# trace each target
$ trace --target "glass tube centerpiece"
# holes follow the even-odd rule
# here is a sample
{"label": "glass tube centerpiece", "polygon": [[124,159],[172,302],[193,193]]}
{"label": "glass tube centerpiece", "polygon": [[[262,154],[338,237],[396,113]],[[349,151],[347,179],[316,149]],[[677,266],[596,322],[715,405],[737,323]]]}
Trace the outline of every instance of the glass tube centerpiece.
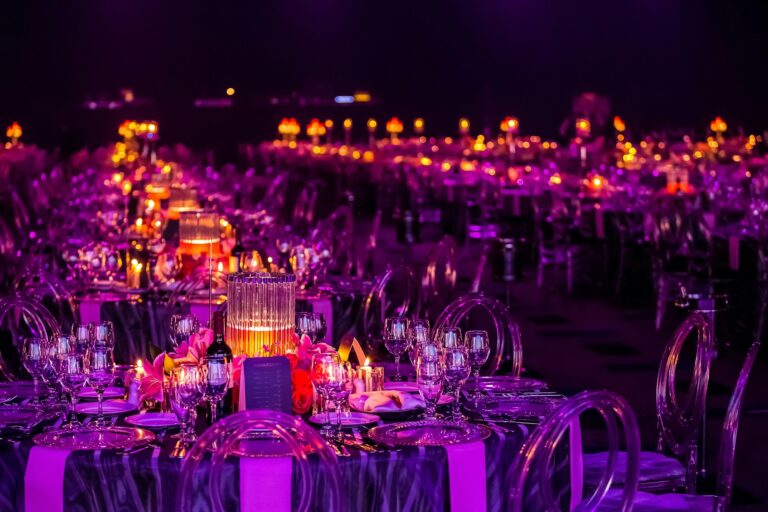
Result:
{"label": "glass tube centerpiece", "polygon": [[227,275],[228,290],[227,309],[227,330],[226,339],[236,356],[242,354],[252,357],[262,357],[286,354],[287,350],[292,349],[295,316],[296,284],[295,275],[291,274],[256,272],[240,272]]}

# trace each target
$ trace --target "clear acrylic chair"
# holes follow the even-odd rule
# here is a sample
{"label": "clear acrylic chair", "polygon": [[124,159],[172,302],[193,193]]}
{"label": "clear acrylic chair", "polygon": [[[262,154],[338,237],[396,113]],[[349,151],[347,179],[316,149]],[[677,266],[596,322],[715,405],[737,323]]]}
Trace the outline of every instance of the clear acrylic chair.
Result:
{"label": "clear acrylic chair", "polygon": [[510,373],[514,376],[519,376],[522,370],[522,344],[520,330],[509,310],[503,303],[488,295],[479,292],[466,294],[458,298],[448,305],[438,318],[434,327],[435,331],[444,327],[461,327],[465,330],[470,329],[484,329],[487,324],[478,325],[476,317],[472,317],[470,313],[477,309],[484,310],[491,322],[488,336],[491,340],[491,353],[486,363],[481,369],[481,375],[493,375],[504,364],[509,363],[511,367]]}
{"label": "clear acrylic chair", "polygon": [[59,326],[56,320],[44,305],[33,297],[19,293],[0,298],[0,377],[8,381],[17,380],[21,367],[18,351],[23,338],[31,336],[35,337],[50,338],[60,332]]}
{"label": "clear acrylic chair", "polygon": [[375,278],[364,300],[357,324],[357,334],[365,339],[368,347],[376,350],[381,340],[380,331],[386,318],[392,316],[404,316],[412,318],[418,318],[421,308],[420,284],[413,270],[406,266],[389,267]]}
{"label": "clear acrylic chair", "polygon": [[[292,415],[270,410],[251,410],[236,413],[221,420],[207,429],[189,451],[182,465],[176,497],[177,511],[184,512],[204,509],[219,512],[235,510],[238,500],[242,511],[260,504],[250,503],[247,495],[278,493],[274,486],[282,483],[273,481],[271,485],[252,479],[245,481],[244,468],[249,461],[256,462],[263,461],[276,467],[289,458],[291,469],[287,472],[285,485],[291,486],[291,498],[286,510],[306,511],[311,509],[344,511],[348,508],[342,497],[340,469],[335,454],[314,429]],[[240,463],[240,493],[232,485],[232,463],[236,461]],[[295,482],[299,489],[292,489]]]}
{"label": "clear acrylic chair", "polygon": [[422,279],[422,297],[429,316],[434,318],[437,312],[442,311],[445,305],[452,300],[456,282],[456,243],[450,235],[445,235],[431,250]]}
{"label": "clear acrylic chair", "polygon": [[40,267],[32,267],[25,270],[14,278],[13,287],[16,292],[25,294],[34,298],[47,307],[58,321],[64,331],[68,331],[75,318],[76,304],[71,292],[57,276]]}
{"label": "clear acrylic chair", "polygon": [[[538,510],[555,511],[565,508],[553,494],[553,476],[558,446],[567,432],[571,436],[571,509],[588,511],[599,510],[608,493],[618,470],[622,469],[628,477],[627,483],[617,496],[618,510],[629,511],[636,492],[640,444],[639,430],[635,416],[625,399],[610,391],[584,391],[565,401],[535,428],[523,445],[515,459],[509,478],[508,511]],[[574,426],[578,424],[580,415],[588,411],[595,411],[600,414],[606,426],[609,448],[607,462],[596,489],[587,499],[582,500],[582,490],[579,476],[581,472],[578,448],[581,433],[576,431]],[[621,444],[622,431],[627,454],[621,461],[618,456]],[[528,491],[535,488],[539,491],[531,497]],[[536,500],[535,505],[531,504],[531,500]]]}
{"label": "clear acrylic chair", "polygon": [[[721,435],[717,465],[717,481],[714,495],[679,494],[675,493],[661,494],[652,494],[644,492],[638,492],[635,496],[631,509],[637,512],[650,511],[684,511],[719,512],[728,510],[732,498],[733,488],[735,453],[739,424],[747,382],[753,365],[760,347],[760,342],[756,341],[751,345],[742,367],[727,409]],[[605,510],[615,510],[616,499],[615,490],[608,494],[605,504]]]}
{"label": "clear acrylic chair", "polygon": [[[698,458],[702,423],[704,419],[709,372],[714,350],[710,326],[706,318],[699,313],[693,313],[679,326],[663,353],[657,377],[656,398],[658,432],[657,451],[642,451],[640,457],[639,489],[647,491],[657,492],[686,489],[690,492],[695,491],[699,467]],[[679,364],[685,343],[692,332],[696,333],[696,354],[690,384],[686,394],[682,397],[677,387],[681,371]],[[607,453],[584,454],[585,482],[587,486],[595,487],[606,463]],[[620,485],[626,482],[624,474],[616,474],[615,483]]]}

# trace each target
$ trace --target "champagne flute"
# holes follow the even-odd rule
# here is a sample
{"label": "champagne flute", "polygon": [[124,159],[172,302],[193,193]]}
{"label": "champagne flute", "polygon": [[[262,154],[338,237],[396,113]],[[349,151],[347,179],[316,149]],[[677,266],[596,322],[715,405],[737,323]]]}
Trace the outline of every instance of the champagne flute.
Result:
{"label": "champagne flute", "polygon": [[423,418],[427,420],[437,420],[436,407],[442,394],[443,388],[443,363],[439,360],[433,360],[419,359],[416,369],[416,380],[419,392],[425,402],[426,410]]}
{"label": "champagne flute", "polygon": [[97,392],[98,408],[97,417],[94,422],[95,426],[100,427],[106,426],[106,421],[103,414],[103,394],[107,387],[112,383],[114,376],[114,363],[112,349],[106,346],[94,344],[87,352],[86,361],[86,372],[90,386]]}
{"label": "champagne flute", "polygon": [[444,371],[445,379],[449,389],[453,391],[454,395],[454,402],[452,408],[452,420],[459,422],[467,420],[462,414],[460,407],[461,387],[469,377],[471,369],[469,353],[466,347],[447,348],[444,355],[445,366]]}
{"label": "champagne flute", "polygon": [[35,396],[32,401],[32,404],[37,405],[41,404],[39,396],[39,382],[43,372],[46,363],[45,342],[44,338],[33,337],[23,339],[22,352],[22,363],[27,372],[32,376]]}
{"label": "champagne flute", "polygon": [[406,317],[390,317],[385,320],[384,331],[384,338],[385,346],[390,353],[395,357],[396,374],[392,377],[392,381],[398,382],[404,380],[400,373],[400,361],[402,354],[408,349],[408,330],[409,322]]}
{"label": "champagne flute", "polygon": [[194,430],[195,409],[204,395],[204,380],[201,368],[195,364],[183,364],[174,368],[171,377],[171,403],[176,414],[182,424],[180,439],[183,444],[191,444],[197,439]]}
{"label": "champagne flute", "polygon": [[204,399],[210,404],[211,412],[211,423],[215,423],[218,419],[217,414],[217,406],[225,395],[229,386],[230,378],[230,366],[225,357],[221,355],[215,355],[206,357],[203,376],[205,381]]}
{"label": "champagne flute", "polygon": [[172,316],[170,322],[170,336],[173,347],[176,348],[182,343],[188,341],[191,335],[197,333],[200,328],[199,322],[196,316],[191,314],[177,314]]}
{"label": "champagne flute", "polygon": [[81,427],[76,414],[76,407],[79,393],[82,389],[87,379],[85,367],[85,356],[76,352],[70,352],[68,353],[60,353],[58,366],[59,381],[63,389],[68,396],[69,400],[68,415],[68,421],[61,428],[67,430],[76,430]]}
{"label": "champagne flute", "polygon": [[480,392],[479,387],[480,370],[488,359],[490,355],[490,346],[488,334],[485,330],[470,330],[465,333],[465,343],[467,347],[475,385],[473,391],[473,400],[477,406]]}

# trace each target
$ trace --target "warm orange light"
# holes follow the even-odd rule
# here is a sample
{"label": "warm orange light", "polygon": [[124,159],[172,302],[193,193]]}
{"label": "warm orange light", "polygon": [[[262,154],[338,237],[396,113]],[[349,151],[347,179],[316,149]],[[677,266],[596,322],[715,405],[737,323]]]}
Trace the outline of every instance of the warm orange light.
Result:
{"label": "warm orange light", "polygon": [[519,120],[515,117],[509,116],[504,119],[500,124],[500,128],[502,132],[513,134],[517,134],[519,130]]}
{"label": "warm orange light", "polygon": [[18,122],[14,121],[8,127],[6,131],[6,135],[9,139],[14,140],[19,139],[22,135],[23,131],[21,126]]}
{"label": "warm orange light", "polygon": [[329,119],[326,119],[324,123],[325,127],[329,130],[333,128],[334,124],[333,120]]}
{"label": "warm orange light", "polygon": [[370,93],[363,91],[358,91],[354,93],[354,101],[358,103],[365,103],[370,102],[372,98]]}
{"label": "warm orange light", "polygon": [[321,123],[317,118],[313,118],[309,123],[306,128],[306,132],[308,136],[313,137],[318,137],[326,134],[326,129],[325,125]]}
{"label": "warm orange light", "polygon": [[461,118],[459,121],[459,132],[464,135],[469,133],[470,125],[470,124],[469,120],[465,118]]}
{"label": "warm orange light", "polygon": [[386,124],[386,131],[391,134],[397,135],[403,132],[403,123],[396,117],[392,117]]}
{"label": "warm orange light", "polygon": [[626,127],[625,123],[624,122],[620,116],[615,116],[613,121],[614,127],[616,131],[621,132],[625,131]]}
{"label": "warm orange light", "polygon": [[343,126],[345,130],[350,130],[352,127],[352,120],[349,118],[348,118],[343,121]]}
{"label": "warm orange light", "polygon": [[580,118],[575,121],[576,132],[579,137],[589,137],[591,133],[591,123],[588,119],[584,118]]}
{"label": "warm orange light", "polygon": [[430,158],[426,157],[422,157],[420,160],[421,165],[424,166],[428,166],[432,164],[432,160]]}
{"label": "warm orange light", "polygon": [[414,120],[414,132],[419,135],[423,134],[425,126],[425,124],[424,119],[419,117]]}
{"label": "warm orange light", "polygon": [[560,175],[559,174],[555,174],[550,177],[549,182],[550,185],[559,185],[562,183],[562,179]]}
{"label": "warm orange light", "polygon": [[233,96],[235,93],[235,89],[232,87],[230,87],[226,89],[226,95],[229,96]]}
{"label": "warm orange light", "polygon": [[716,133],[721,134],[727,130],[727,124],[722,117],[718,116],[713,120],[711,121],[710,126],[710,130]]}
{"label": "warm orange light", "polygon": [[372,132],[374,132],[376,130],[377,126],[377,122],[375,119],[371,118],[367,121],[367,126],[369,131]]}

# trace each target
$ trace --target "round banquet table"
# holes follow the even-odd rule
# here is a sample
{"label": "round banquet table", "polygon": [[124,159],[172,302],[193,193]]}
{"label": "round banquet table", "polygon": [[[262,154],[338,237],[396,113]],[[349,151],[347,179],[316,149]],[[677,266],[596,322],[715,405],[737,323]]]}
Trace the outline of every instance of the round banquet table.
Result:
{"label": "round banquet table", "polygon": [[[49,463],[49,449],[35,446],[30,436],[0,441],[0,511],[24,510],[26,488],[43,489],[54,497],[46,508],[51,511],[118,510],[132,511],[174,510],[176,505],[176,489],[182,460],[169,457],[176,443],[169,436],[161,442],[130,452],[116,450],[76,451],[52,456]],[[486,507],[479,506],[477,510],[498,511],[506,508],[508,473],[523,441],[534,426],[517,423],[505,423],[502,429],[498,425],[484,442],[461,445],[471,451],[469,459],[462,455],[456,456],[446,447],[401,447],[369,453],[349,446],[350,457],[338,457],[342,478],[342,495],[349,510],[392,511],[426,511],[451,510],[452,493],[465,490],[475,482],[481,482],[484,462]],[[570,467],[567,443],[563,443],[551,480],[558,498],[566,508],[570,499]],[[229,459],[222,475],[222,492],[228,510],[239,507],[240,472],[238,463]],[[198,510],[212,510],[207,485],[208,459],[201,466],[194,485]],[[311,510],[329,510],[322,484],[322,471],[316,458],[310,455],[309,460],[316,479]],[[297,468],[293,466],[292,507],[298,504]],[[532,509],[536,509],[537,487],[533,486],[526,493]],[[37,450],[35,463],[29,463],[32,450]]]}

